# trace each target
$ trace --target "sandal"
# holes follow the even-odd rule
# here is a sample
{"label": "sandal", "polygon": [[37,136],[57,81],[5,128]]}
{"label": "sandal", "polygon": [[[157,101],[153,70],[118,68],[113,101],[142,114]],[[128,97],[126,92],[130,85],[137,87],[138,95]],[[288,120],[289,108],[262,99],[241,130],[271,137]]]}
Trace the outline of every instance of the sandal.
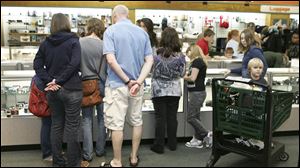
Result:
{"label": "sandal", "polygon": [[137,167],[139,163],[140,159],[138,155],[137,156],[137,162],[136,163],[132,163],[131,161],[131,157],[129,157],[129,162],[131,167]]}
{"label": "sandal", "polygon": [[100,165],[100,167],[112,167],[111,162],[111,160],[109,163],[105,162],[102,162]]}
{"label": "sandal", "polygon": [[[100,167],[113,167],[111,164],[111,160],[109,163],[105,162],[102,162],[100,165]],[[123,167],[123,165],[120,166]]]}
{"label": "sandal", "polygon": [[81,161],[81,165],[80,163],[81,166],[79,167],[89,167],[89,162],[87,161]]}

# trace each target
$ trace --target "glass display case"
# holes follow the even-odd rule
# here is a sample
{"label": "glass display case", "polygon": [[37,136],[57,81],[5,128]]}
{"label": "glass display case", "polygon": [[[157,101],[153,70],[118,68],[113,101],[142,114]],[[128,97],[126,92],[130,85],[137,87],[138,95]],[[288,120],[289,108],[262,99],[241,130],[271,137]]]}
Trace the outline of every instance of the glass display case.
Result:
{"label": "glass display case", "polygon": [[33,70],[33,61],[37,52],[39,47],[37,46],[20,46],[18,47],[4,47],[3,53],[3,57],[2,54],[2,47],[1,50],[1,69],[2,71],[9,70]]}
{"label": "glass display case", "polygon": [[11,53],[11,60],[15,61],[28,62],[28,61],[33,62],[34,59],[39,47],[37,46],[23,46],[21,47],[10,47]]}
{"label": "glass display case", "polygon": [[214,68],[209,68],[211,69],[207,69],[207,73],[205,81],[206,87],[207,96],[204,102],[203,107],[201,110],[206,111],[212,111],[212,105],[211,107],[212,97],[212,87],[211,89],[212,79],[215,78],[221,78],[225,77],[225,75],[226,69],[222,69],[221,67],[220,69]]}
{"label": "glass display case", "polygon": [[268,68],[266,76],[267,76],[268,82],[271,85],[272,89],[286,91],[293,92],[294,94],[292,109],[289,119],[282,124],[276,131],[299,131],[299,68]]}
{"label": "glass display case", "polygon": [[10,56],[10,48],[6,46],[1,46],[1,62],[6,61],[11,59]]}
{"label": "glass display case", "polygon": [[[28,110],[29,89],[31,78],[36,73],[32,70],[3,70],[1,67],[1,146],[14,145],[35,144],[39,144],[39,135],[41,120],[37,117],[32,115]],[[294,102],[290,118],[276,131],[299,131],[299,106],[298,102],[299,92],[299,69],[285,68],[269,68],[267,72],[266,78],[272,85],[273,89],[276,89],[288,91],[293,91],[295,94]],[[151,78],[150,76],[145,80],[144,89],[144,102],[142,110],[143,112],[143,128],[144,130],[142,138],[145,139],[152,139],[155,135],[155,129],[153,124],[155,121],[155,114],[151,98]],[[201,109],[201,119],[204,125],[208,130],[212,130],[212,108],[211,104],[212,98],[211,83],[213,78],[219,78],[224,77],[224,73],[226,69],[215,68],[217,69],[207,68],[206,85],[207,97]],[[186,122],[187,114],[187,100],[188,94],[185,82],[182,81],[182,85],[183,95],[180,100],[180,104],[177,115],[178,125],[177,137],[189,137],[193,135],[194,131],[190,124]],[[131,130],[129,125],[125,124],[125,129],[124,140],[131,140]],[[95,135],[97,130],[94,130]],[[17,127],[20,129],[15,129]]]}
{"label": "glass display case", "polygon": [[24,71],[16,70],[3,70],[1,66],[1,146],[21,145],[32,144],[39,144],[40,134],[40,128],[41,122],[40,118],[34,116],[28,111],[29,90],[30,83],[32,76],[36,73],[32,70],[22,70]]}
{"label": "glass display case", "polygon": [[267,71],[267,76],[269,84],[271,85],[273,89],[285,91],[299,92],[299,69],[293,68],[268,68]]}
{"label": "glass display case", "polygon": [[[151,97],[152,99],[151,94],[151,76],[150,76],[146,78],[144,84],[144,89],[143,104],[142,111],[145,112],[149,112],[154,111],[153,103],[152,102]],[[182,113],[183,111],[183,96],[182,96],[181,97],[179,101],[179,103],[178,112]],[[181,79],[181,83],[182,95],[183,95],[184,93],[184,83],[183,79]]]}
{"label": "glass display case", "polygon": [[2,71],[1,74],[1,118],[12,117],[23,116],[32,115],[29,111],[28,109],[29,91],[31,79],[34,74],[34,71]]}

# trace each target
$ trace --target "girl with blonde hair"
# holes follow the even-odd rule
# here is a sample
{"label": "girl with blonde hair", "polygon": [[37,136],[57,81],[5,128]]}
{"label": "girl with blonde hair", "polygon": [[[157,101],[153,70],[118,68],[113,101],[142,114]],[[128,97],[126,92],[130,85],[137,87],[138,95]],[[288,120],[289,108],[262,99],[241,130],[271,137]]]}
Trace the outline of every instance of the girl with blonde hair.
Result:
{"label": "girl with blonde hair", "polygon": [[[207,67],[207,63],[205,59],[202,58],[200,53],[201,49],[197,45],[193,45],[188,48],[190,49],[189,50],[188,55],[191,61],[189,71],[184,77],[184,80],[188,81],[188,95],[189,99],[188,103],[189,111],[188,109],[187,119],[188,123],[194,128],[195,132],[193,139],[185,144],[188,147],[202,148],[203,146],[203,141],[205,137],[209,136],[209,131],[203,127],[203,126],[200,119],[200,109],[206,97],[205,84],[205,80]],[[210,144],[206,144],[206,146],[210,146]]]}

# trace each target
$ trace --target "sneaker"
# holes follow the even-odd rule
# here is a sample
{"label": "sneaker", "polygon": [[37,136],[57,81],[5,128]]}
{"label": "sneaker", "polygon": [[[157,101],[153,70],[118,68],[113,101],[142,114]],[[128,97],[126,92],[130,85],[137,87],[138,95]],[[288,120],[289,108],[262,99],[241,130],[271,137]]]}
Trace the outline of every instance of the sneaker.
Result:
{"label": "sneaker", "polygon": [[195,138],[195,136],[193,136],[193,138],[189,141],[190,143],[195,142],[199,139]]}
{"label": "sneaker", "polygon": [[197,141],[197,140],[194,135],[193,138],[188,142],[186,142],[186,145]]}
{"label": "sneaker", "polygon": [[186,143],[185,146],[189,147],[202,148],[203,148],[203,144],[201,140],[197,140],[196,138],[196,140],[192,139],[191,141]]}
{"label": "sneaker", "polygon": [[52,155],[49,156],[43,159],[45,161],[52,162],[53,160],[53,159]]}
{"label": "sneaker", "polygon": [[212,131],[208,132],[207,136],[203,139],[204,142],[206,147],[208,148],[212,147],[212,141],[213,135],[212,137],[212,132],[210,132]]}

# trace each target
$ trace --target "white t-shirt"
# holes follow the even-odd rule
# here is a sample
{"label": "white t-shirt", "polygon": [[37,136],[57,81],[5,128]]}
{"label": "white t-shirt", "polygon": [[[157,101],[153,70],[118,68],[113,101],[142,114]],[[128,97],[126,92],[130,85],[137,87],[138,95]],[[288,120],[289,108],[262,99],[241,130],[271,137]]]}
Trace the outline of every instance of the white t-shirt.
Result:
{"label": "white t-shirt", "polygon": [[232,39],[228,41],[226,45],[226,48],[230,47],[233,48],[234,53],[233,56],[234,56],[238,59],[242,59],[243,58],[243,54],[239,54],[238,49],[238,45],[240,44],[236,41]]}

